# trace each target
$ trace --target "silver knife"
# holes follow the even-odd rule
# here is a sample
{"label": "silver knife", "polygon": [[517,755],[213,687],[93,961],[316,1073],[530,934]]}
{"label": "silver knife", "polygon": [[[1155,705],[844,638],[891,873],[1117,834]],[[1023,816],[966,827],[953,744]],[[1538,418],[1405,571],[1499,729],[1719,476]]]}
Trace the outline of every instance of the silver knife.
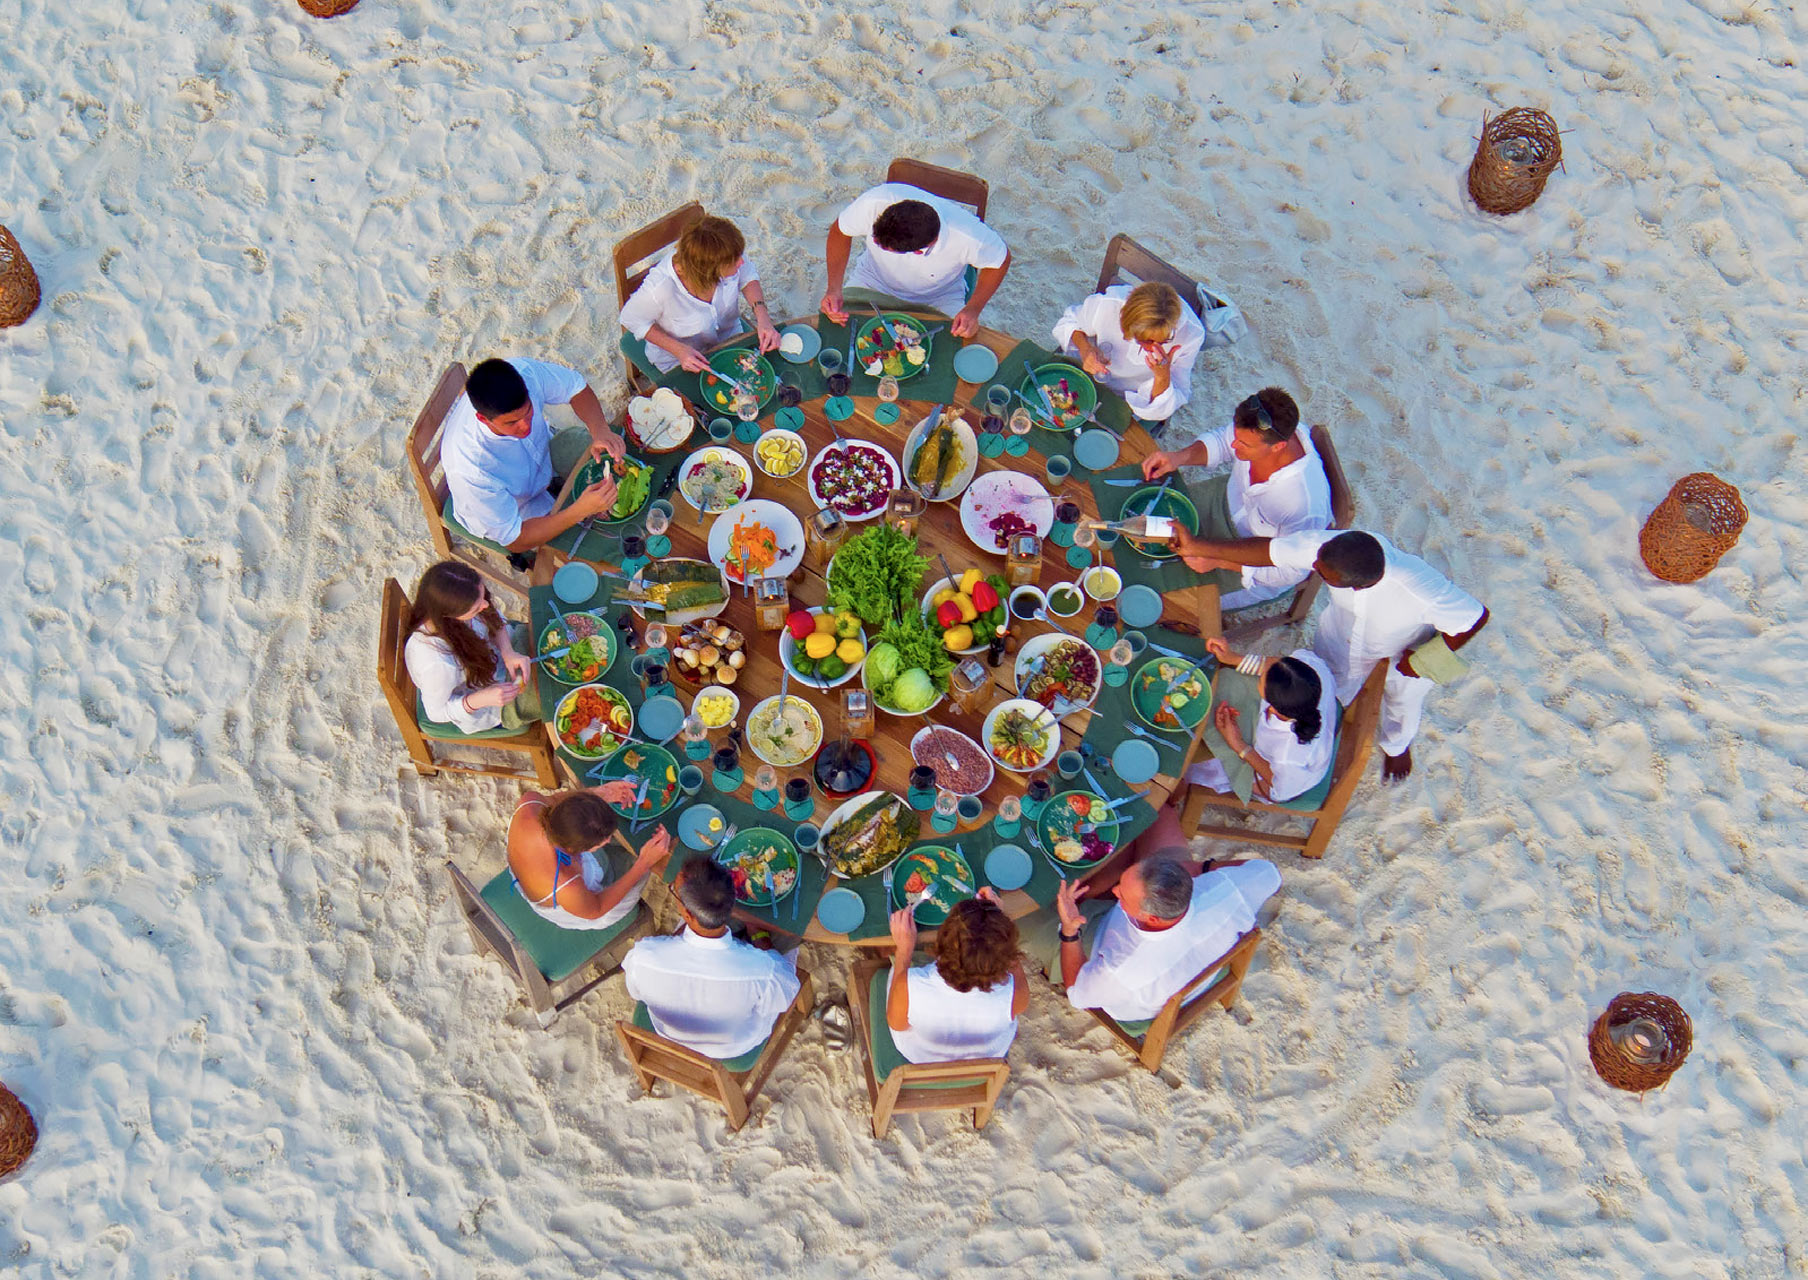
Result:
{"label": "silver knife", "polygon": [[1151,792],[1146,789],[1139,792],[1134,792],[1118,799],[1107,803],[1105,807],[1110,811],[1115,811],[1121,807],[1139,799],[1146,799]]}
{"label": "silver knife", "polygon": [[1172,648],[1155,643],[1151,641],[1145,646],[1149,649],[1164,655],[1178,659],[1184,662],[1195,662],[1195,656],[1178,651]]}
{"label": "silver knife", "polygon": [[1164,700],[1191,676],[1194,671],[1202,669],[1209,657],[1193,661],[1191,666],[1185,669],[1181,673],[1168,683],[1164,696]]}
{"label": "silver knife", "polygon": [[1120,479],[1105,479],[1098,482],[1104,485],[1114,487],[1133,487],[1142,485],[1147,482],[1139,478],[1122,478]]}
{"label": "silver knife", "polygon": [[1094,794],[1104,799],[1108,794],[1088,769],[1082,768],[1082,775],[1090,786]]}

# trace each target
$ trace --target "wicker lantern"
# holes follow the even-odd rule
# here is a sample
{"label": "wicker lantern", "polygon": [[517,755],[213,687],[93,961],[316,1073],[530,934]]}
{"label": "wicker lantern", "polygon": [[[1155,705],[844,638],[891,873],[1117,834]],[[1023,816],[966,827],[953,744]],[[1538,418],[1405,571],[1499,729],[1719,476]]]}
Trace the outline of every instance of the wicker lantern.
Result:
{"label": "wicker lantern", "polygon": [[34,1119],[23,1103],[4,1085],[0,1085],[0,1178],[11,1174],[26,1162],[36,1144],[38,1132]]}
{"label": "wicker lantern", "polygon": [[336,17],[348,12],[355,7],[359,0],[297,0],[301,8],[312,16],[324,18]]}
{"label": "wicker lantern", "polygon": [[37,309],[41,296],[40,284],[34,270],[17,241],[6,227],[0,225],[0,327],[11,327],[22,323]]}
{"label": "wicker lantern", "polygon": [[1552,117],[1540,110],[1514,107],[1493,118],[1485,116],[1478,147],[1468,171],[1468,188],[1477,205],[1486,212],[1500,216],[1528,208],[1539,197],[1550,174],[1562,164],[1560,133]]}
{"label": "wicker lantern", "polygon": [[1588,1040],[1589,1056],[1598,1075],[1611,1086],[1640,1093],[1664,1086],[1686,1058],[1692,1044],[1692,1022],[1675,1000],[1659,994],[1622,992],[1614,998],[1592,1026]]}
{"label": "wicker lantern", "polygon": [[1736,542],[1748,516],[1737,489],[1708,473],[1693,473],[1679,480],[1648,518],[1638,537],[1641,556],[1651,573],[1672,583],[1694,582],[1707,574]]}

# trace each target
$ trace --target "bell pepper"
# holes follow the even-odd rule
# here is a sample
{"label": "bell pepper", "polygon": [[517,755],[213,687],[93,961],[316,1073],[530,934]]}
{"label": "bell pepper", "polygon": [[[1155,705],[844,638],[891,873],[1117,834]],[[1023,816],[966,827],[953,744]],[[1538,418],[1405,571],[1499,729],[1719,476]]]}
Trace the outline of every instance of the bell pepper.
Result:
{"label": "bell pepper", "polygon": [[945,629],[953,627],[963,622],[963,613],[956,599],[951,599],[941,603],[936,612],[937,622]]}
{"label": "bell pepper", "polygon": [[992,587],[990,583],[983,580],[975,584],[970,596],[977,611],[981,613],[988,613],[999,605],[1000,599],[997,591]]}
{"label": "bell pepper", "polygon": [[971,596],[963,593],[956,596],[952,602],[959,608],[959,622],[970,623],[975,621],[978,615],[978,611]]}
{"label": "bell pepper", "polygon": [[787,616],[785,625],[795,640],[802,641],[814,632],[815,626],[814,617],[806,611],[798,610],[792,612]]}
{"label": "bell pepper", "polygon": [[975,585],[983,580],[982,572],[975,567],[964,572],[959,581],[960,591],[965,594],[971,594]]}
{"label": "bell pepper", "polygon": [[943,640],[945,646],[948,651],[953,652],[972,647],[974,640],[972,628],[964,624],[951,627],[945,634]]}

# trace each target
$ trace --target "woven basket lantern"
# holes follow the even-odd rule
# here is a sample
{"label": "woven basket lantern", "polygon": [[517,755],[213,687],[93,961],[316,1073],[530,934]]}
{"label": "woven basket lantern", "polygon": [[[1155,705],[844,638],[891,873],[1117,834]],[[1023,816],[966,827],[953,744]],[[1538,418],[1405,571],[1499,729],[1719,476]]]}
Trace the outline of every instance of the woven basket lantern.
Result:
{"label": "woven basket lantern", "polygon": [[1513,108],[1491,118],[1485,115],[1479,145],[1468,171],[1468,186],[1475,203],[1486,212],[1500,216],[1528,208],[1539,197],[1550,174],[1562,164],[1560,134],[1554,119],[1543,111],[1529,108]]}
{"label": "woven basket lantern", "polygon": [[4,1085],[0,1085],[0,1177],[5,1177],[23,1165],[35,1147],[38,1131],[34,1119],[23,1103]]}
{"label": "woven basket lantern", "polygon": [[1653,575],[1673,583],[1695,582],[1713,569],[1723,555],[1733,547],[1749,516],[1737,489],[1708,473],[1693,473],[1679,480],[1647,520],[1639,535],[1640,555]]}
{"label": "woven basket lantern", "polygon": [[1588,1040],[1589,1056],[1598,1075],[1611,1086],[1640,1093],[1664,1086],[1686,1058],[1692,1044],[1692,1026],[1689,1017],[1673,999],[1659,994],[1622,992],[1614,998],[1592,1026]]}
{"label": "woven basket lantern", "polygon": [[326,18],[336,17],[348,12],[356,6],[359,0],[297,0],[301,8],[312,16]]}
{"label": "woven basket lantern", "polygon": [[22,323],[37,309],[41,296],[38,277],[17,241],[6,227],[0,225],[0,327],[11,327]]}

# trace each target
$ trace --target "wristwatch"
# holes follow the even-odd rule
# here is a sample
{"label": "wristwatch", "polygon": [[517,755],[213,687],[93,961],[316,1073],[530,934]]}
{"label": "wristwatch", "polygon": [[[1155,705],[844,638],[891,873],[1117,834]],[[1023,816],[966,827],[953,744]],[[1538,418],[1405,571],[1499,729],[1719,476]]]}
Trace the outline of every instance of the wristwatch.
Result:
{"label": "wristwatch", "polygon": [[1081,930],[1075,930],[1071,935],[1064,931],[1058,933],[1059,940],[1063,943],[1078,943],[1081,938]]}

